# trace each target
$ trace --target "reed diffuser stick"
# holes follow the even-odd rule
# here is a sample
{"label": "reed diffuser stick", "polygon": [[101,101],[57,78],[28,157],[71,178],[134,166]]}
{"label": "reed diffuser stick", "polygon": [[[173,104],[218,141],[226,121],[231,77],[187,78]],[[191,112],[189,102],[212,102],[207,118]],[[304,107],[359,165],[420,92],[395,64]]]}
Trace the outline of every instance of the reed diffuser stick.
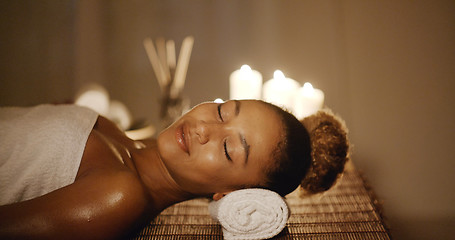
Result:
{"label": "reed diffuser stick", "polygon": [[171,79],[170,71],[168,66],[166,50],[166,43],[164,38],[161,37],[156,40],[156,44],[157,52],[162,68],[164,71],[166,77],[165,80],[165,85],[167,85],[170,83]]}
{"label": "reed diffuser stick", "polygon": [[146,38],[143,43],[148,57],[157,78],[160,87],[162,92],[164,92],[166,87],[166,75],[162,66],[154,46],[153,42],[150,38]]}
{"label": "reed diffuser stick", "polygon": [[175,46],[175,42],[172,40],[168,40],[166,43],[167,62],[169,68],[172,73],[175,69],[176,65],[176,59]]}
{"label": "reed diffuser stick", "polygon": [[184,86],[189,62],[192,49],[194,41],[194,37],[190,36],[187,36],[183,41],[178,60],[176,68],[174,80],[172,85],[170,94],[172,98],[176,98],[180,93],[182,90]]}
{"label": "reed diffuser stick", "polygon": [[144,39],[144,46],[148,57],[150,61],[158,81],[163,96],[160,99],[160,114],[162,129],[168,126],[186,110],[189,106],[189,102],[182,97],[182,91],[184,86],[190,58],[194,41],[194,37],[190,36],[183,40],[179,55],[177,60],[175,47],[175,43],[172,39],[166,42],[164,38],[158,38],[156,41],[156,49],[152,40],[149,38]]}

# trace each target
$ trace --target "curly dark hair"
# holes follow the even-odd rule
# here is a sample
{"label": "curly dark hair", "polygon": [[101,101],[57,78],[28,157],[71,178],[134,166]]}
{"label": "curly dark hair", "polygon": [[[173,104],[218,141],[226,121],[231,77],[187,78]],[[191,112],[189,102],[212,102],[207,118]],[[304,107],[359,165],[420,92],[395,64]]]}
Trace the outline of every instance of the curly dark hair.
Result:
{"label": "curly dark hair", "polygon": [[349,143],[347,137],[347,131],[343,121],[328,110],[318,112],[299,121],[294,115],[279,107],[269,103],[263,102],[266,104],[278,114],[282,122],[283,136],[272,153],[272,159],[275,160],[267,171],[268,181],[265,187],[274,191],[283,196],[295,190],[299,185],[309,194],[322,192],[327,190],[335,183],[339,176],[344,170],[345,164],[349,156]]}

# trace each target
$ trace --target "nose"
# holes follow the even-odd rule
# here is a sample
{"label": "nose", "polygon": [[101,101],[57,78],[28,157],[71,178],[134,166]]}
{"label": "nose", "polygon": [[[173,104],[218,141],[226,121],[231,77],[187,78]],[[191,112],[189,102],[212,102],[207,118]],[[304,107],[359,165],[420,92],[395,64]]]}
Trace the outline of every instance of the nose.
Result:
{"label": "nose", "polygon": [[200,144],[206,144],[210,139],[214,131],[214,129],[216,125],[216,123],[211,123],[201,120],[200,120],[196,122],[195,131],[195,135],[197,136],[197,140],[198,140]]}

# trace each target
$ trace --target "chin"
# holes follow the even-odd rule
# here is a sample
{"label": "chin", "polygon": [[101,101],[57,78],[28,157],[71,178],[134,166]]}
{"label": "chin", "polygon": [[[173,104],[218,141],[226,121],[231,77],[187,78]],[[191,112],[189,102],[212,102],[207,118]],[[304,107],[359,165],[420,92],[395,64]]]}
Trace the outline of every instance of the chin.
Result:
{"label": "chin", "polygon": [[166,163],[173,160],[174,159],[179,159],[183,156],[181,156],[181,152],[183,152],[178,145],[176,140],[175,137],[175,128],[174,124],[164,130],[158,135],[157,139],[157,143],[158,151],[163,162]]}
{"label": "chin", "polygon": [[176,143],[173,143],[174,137],[170,128],[170,127],[161,132],[158,136],[157,139],[157,143],[158,151],[163,161],[169,158],[171,154],[169,153],[175,152],[175,150],[173,146],[174,144],[177,148]]}

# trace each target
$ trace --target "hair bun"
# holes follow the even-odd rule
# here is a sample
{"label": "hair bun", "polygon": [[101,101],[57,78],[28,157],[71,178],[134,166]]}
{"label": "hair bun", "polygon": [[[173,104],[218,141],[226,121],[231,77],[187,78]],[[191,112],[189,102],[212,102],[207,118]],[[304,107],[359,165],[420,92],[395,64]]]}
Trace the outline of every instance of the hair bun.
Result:
{"label": "hair bun", "polygon": [[306,176],[302,179],[301,186],[307,193],[318,193],[329,189],[336,181],[341,173],[343,172],[345,164],[349,157],[349,142],[347,138],[347,129],[343,120],[335,115],[329,110],[321,110],[315,114],[305,118],[301,121],[309,133],[311,145],[311,152],[312,162]]}

